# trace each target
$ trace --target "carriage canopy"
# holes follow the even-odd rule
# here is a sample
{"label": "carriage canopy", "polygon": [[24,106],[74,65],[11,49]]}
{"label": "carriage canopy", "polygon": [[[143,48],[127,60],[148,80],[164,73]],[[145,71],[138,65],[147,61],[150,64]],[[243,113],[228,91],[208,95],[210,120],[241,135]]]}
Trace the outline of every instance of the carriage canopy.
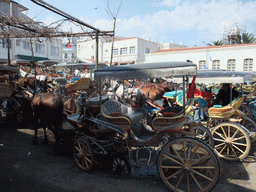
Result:
{"label": "carriage canopy", "polygon": [[113,79],[120,80],[125,79],[148,78],[170,77],[177,76],[193,76],[197,74],[197,68],[196,64],[185,62],[162,62],[160,63],[136,64],[129,65],[115,66],[108,67],[96,70],[94,71],[95,78],[100,79]]}
{"label": "carriage canopy", "polygon": [[7,74],[15,74],[19,73],[19,69],[16,67],[5,65],[0,65],[0,75]]}
{"label": "carriage canopy", "polygon": [[232,71],[220,70],[201,70],[203,71],[198,71],[197,78],[197,83],[211,84],[224,83],[240,83],[251,82],[253,79],[253,75],[245,72]]}

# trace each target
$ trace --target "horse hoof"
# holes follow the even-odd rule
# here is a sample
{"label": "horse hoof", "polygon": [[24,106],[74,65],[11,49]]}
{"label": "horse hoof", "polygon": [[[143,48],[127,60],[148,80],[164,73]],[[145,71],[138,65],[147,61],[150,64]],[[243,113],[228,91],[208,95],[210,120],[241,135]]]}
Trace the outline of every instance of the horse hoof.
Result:
{"label": "horse hoof", "polygon": [[34,145],[38,145],[38,141],[33,141],[32,144]]}

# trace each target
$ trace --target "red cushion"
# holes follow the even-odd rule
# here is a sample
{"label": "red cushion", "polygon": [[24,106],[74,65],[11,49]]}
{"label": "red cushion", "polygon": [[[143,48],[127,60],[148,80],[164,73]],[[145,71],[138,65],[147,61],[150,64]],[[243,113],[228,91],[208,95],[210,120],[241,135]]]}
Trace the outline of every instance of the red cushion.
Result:
{"label": "red cushion", "polygon": [[119,112],[113,112],[115,113],[111,113],[110,116],[120,116],[122,114]]}
{"label": "red cushion", "polygon": [[165,117],[171,117],[175,116],[175,113],[173,112],[165,112],[161,114]]}

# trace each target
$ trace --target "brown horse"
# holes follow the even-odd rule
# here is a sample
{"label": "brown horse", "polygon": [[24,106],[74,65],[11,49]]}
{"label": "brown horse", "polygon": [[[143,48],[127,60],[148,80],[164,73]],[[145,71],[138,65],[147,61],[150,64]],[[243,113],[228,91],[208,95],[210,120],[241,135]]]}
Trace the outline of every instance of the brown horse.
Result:
{"label": "brown horse", "polygon": [[34,139],[33,144],[37,144],[37,131],[41,125],[44,129],[44,143],[48,142],[46,134],[46,127],[51,130],[54,134],[55,138],[55,153],[57,153],[57,147],[59,146],[60,142],[60,136],[59,138],[60,129],[63,119],[63,101],[54,93],[49,93],[36,93],[33,98],[32,102],[32,106],[34,114],[34,117],[38,120],[35,126],[35,135]]}
{"label": "brown horse", "polygon": [[[174,86],[170,84],[168,84],[164,82],[153,83],[149,82],[145,82],[143,83],[139,81],[134,81],[132,85],[132,87],[140,88],[145,95],[147,99],[151,99],[152,101],[156,100],[161,99],[164,93],[170,91],[172,91],[174,88]],[[129,82],[125,81],[125,85],[129,86],[130,84]]]}
{"label": "brown horse", "polygon": [[34,78],[36,77],[22,77],[18,79],[17,82],[21,86],[25,88],[29,88],[35,91],[37,86],[39,88],[44,92],[46,92],[48,87],[47,83],[47,79],[43,80],[45,81],[40,81],[36,79]]}

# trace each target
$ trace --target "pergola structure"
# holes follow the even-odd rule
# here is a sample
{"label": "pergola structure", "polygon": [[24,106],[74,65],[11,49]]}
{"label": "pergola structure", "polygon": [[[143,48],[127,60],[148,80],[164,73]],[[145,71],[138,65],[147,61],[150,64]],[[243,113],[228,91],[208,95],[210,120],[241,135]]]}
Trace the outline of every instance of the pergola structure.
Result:
{"label": "pergola structure", "polygon": [[[15,17],[11,15],[10,16],[0,15],[0,38],[4,38],[7,40],[8,52],[8,64],[10,65],[10,44],[9,40],[12,38],[38,38],[43,37],[47,38],[60,37],[77,37],[88,36],[95,37],[96,41],[96,62],[95,69],[98,69],[98,36],[113,36],[115,31],[102,31],[75,18],[52,6],[41,0],[30,0],[33,2],[49,10],[66,18],[66,20],[74,22],[78,24],[86,27],[92,30],[88,32],[76,33],[72,33],[59,31],[58,27],[51,27],[45,26],[40,22],[36,22],[31,19],[27,17]],[[33,50],[32,52],[32,59],[33,57]]]}

